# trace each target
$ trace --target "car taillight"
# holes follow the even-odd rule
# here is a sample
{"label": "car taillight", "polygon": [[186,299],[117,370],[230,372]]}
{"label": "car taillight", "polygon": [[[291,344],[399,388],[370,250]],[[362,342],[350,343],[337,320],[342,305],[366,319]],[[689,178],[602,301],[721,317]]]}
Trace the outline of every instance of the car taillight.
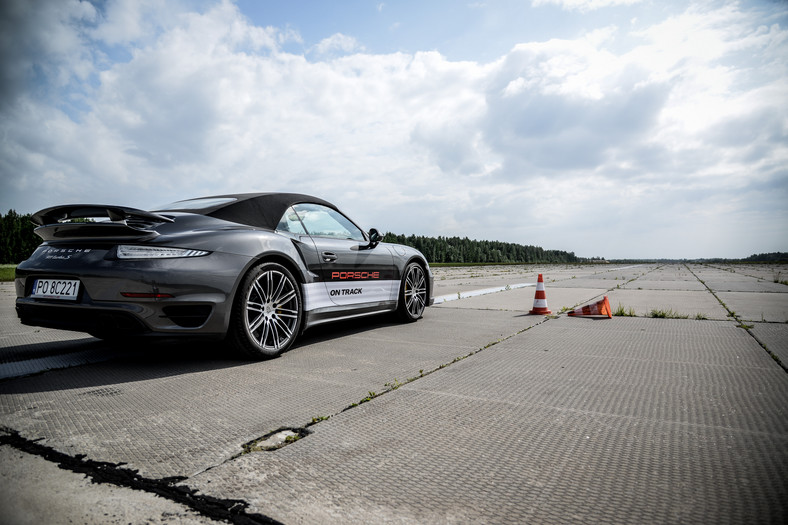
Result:
{"label": "car taillight", "polygon": [[156,259],[175,258],[198,257],[207,255],[211,252],[199,250],[154,246],[122,245],[117,246],[117,257],[120,259]]}

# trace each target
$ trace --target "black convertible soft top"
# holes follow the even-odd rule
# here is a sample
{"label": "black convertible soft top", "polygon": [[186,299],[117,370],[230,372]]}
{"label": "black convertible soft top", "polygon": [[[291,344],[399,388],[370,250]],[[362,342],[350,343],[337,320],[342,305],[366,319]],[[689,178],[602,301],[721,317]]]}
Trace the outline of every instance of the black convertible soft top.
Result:
{"label": "black convertible soft top", "polygon": [[334,205],[324,200],[308,195],[292,193],[246,193],[221,195],[179,201],[155,210],[156,212],[177,211],[194,213],[213,217],[231,222],[270,229],[275,229],[288,207],[295,204],[306,203],[319,204],[339,211]]}

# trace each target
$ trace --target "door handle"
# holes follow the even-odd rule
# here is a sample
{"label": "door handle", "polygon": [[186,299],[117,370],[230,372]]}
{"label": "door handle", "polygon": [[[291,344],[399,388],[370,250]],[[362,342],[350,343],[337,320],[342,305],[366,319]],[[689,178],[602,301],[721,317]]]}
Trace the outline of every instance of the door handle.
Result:
{"label": "door handle", "polygon": [[331,252],[325,251],[326,252],[322,252],[323,261],[326,262],[332,262],[337,260],[337,255]]}

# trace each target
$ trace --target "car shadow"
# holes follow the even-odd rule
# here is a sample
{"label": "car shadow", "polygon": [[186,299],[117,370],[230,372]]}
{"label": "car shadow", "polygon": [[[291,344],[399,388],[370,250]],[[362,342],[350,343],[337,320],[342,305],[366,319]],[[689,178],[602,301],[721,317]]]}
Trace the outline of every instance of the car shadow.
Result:
{"label": "car shadow", "polygon": [[[0,360],[0,366],[11,366],[27,359],[60,359],[65,360],[87,354],[101,357],[95,361],[90,360],[43,369],[37,373],[0,380],[0,395],[35,393],[87,388],[97,388],[239,367],[258,366],[262,363],[274,362],[281,357],[258,361],[246,359],[238,355],[221,341],[155,342],[146,340],[120,343],[114,343],[89,337],[84,339],[31,344],[0,349],[0,354],[14,357]],[[377,315],[364,318],[332,323],[311,328],[301,335],[290,350],[299,349],[380,328],[398,324],[395,317],[387,315]],[[105,352],[109,355],[104,358],[101,354]]]}
{"label": "car shadow", "polygon": [[338,338],[355,335],[361,333],[380,328],[402,324],[394,314],[389,313],[372,315],[360,318],[334,322],[323,324],[310,328],[302,334],[291,349],[297,348],[311,344],[315,344]]}
{"label": "car shadow", "polygon": [[[251,362],[239,359],[223,348],[220,342],[166,344],[146,342],[138,344],[115,344],[91,338],[71,341],[67,344],[54,343],[30,345],[43,348],[31,349],[16,347],[3,348],[2,353],[12,349],[15,356],[26,355],[43,362],[40,370],[31,374],[0,380],[0,395],[58,391],[63,390],[109,386],[242,366]],[[1,366],[25,366],[24,361],[18,360],[5,362]]]}
{"label": "car shadow", "polygon": [[0,367],[4,364],[38,359],[86,351],[102,346],[99,340],[86,335],[83,339],[71,339],[63,341],[42,342],[4,347],[0,348]]}

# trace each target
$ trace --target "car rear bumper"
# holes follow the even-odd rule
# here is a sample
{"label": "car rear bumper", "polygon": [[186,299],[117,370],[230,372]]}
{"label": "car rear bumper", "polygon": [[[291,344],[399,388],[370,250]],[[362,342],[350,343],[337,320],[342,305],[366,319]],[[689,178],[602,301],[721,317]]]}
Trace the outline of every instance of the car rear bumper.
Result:
{"label": "car rear bumper", "polygon": [[[23,324],[90,333],[142,335],[213,335],[226,333],[237,279],[251,259],[246,257],[215,253],[211,258],[177,259],[145,263],[134,262],[114,267],[100,263],[80,265],[76,268],[39,269],[36,265],[24,263],[17,268],[15,283],[17,296],[16,307],[17,314]],[[79,293],[73,300],[34,297],[31,292],[35,278],[59,279],[79,281]]]}

